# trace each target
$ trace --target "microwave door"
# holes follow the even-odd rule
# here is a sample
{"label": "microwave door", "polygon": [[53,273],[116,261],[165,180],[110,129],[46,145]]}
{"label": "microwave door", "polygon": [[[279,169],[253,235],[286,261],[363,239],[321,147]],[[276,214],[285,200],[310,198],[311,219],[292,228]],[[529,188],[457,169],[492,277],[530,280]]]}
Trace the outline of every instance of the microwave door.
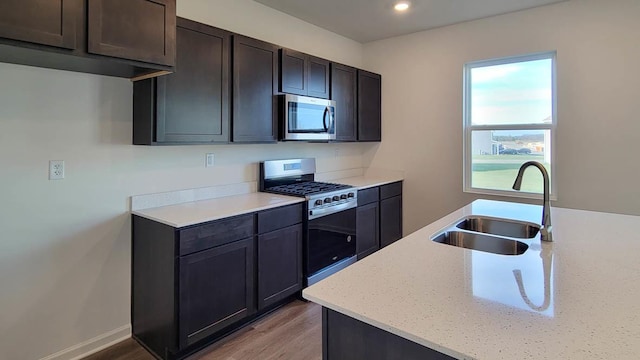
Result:
{"label": "microwave door", "polygon": [[327,114],[326,107],[324,106],[300,103],[289,103],[288,109],[289,131],[291,133],[326,133],[328,128],[327,121]]}
{"label": "microwave door", "polygon": [[285,140],[314,140],[323,141],[335,139],[335,102],[330,100],[291,95],[288,94],[284,96],[284,117],[283,121],[284,135]]}

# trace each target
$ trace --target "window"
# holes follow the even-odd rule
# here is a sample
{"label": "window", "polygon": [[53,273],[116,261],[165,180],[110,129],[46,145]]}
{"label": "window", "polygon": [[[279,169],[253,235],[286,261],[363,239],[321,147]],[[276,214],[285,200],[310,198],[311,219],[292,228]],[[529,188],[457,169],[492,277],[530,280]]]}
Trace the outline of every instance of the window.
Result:
{"label": "window", "polygon": [[542,176],[538,170],[532,167],[527,169],[524,176],[521,191],[512,191],[512,186],[520,167],[524,162],[532,160],[543,164],[551,176],[551,193],[555,198],[553,148],[556,122],[555,109],[555,52],[467,63],[464,70],[464,192],[538,198],[543,191]]}

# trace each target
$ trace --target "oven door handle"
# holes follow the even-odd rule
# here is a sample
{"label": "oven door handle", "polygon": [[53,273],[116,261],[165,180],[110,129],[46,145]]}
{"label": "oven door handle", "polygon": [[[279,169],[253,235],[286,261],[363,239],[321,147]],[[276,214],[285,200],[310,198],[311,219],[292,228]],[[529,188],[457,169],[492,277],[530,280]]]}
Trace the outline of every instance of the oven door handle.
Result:
{"label": "oven door handle", "polygon": [[329,207],[309,210],[309,220],[321,217],[357,207],[357,201],[352,201],[341,204],[330,206]]}

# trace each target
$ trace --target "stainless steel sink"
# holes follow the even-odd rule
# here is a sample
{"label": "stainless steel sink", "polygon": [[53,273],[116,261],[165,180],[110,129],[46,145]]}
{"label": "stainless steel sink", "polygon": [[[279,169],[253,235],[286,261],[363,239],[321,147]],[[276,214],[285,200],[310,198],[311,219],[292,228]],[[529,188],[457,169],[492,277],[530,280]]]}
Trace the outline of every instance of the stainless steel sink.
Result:
{"label": "stainless steel sink", "polygon": [[540,225],[532,223],[507,219],[496,218],[480,216],[471,216],[463,219],[459,223],[455,224],[457,228],[470,231],[510,237],[527,239],[534,238],[540,230]]}
{"label": "stainless steel sink", "polygon": [[520,241],[503,238],[495,236],[486,235],[481,233],[468,232],[462,231],[451,230],[441,233],[431,239],[439,243],[492,253],[504,255],[521,255],[528,249],[528,245]]}

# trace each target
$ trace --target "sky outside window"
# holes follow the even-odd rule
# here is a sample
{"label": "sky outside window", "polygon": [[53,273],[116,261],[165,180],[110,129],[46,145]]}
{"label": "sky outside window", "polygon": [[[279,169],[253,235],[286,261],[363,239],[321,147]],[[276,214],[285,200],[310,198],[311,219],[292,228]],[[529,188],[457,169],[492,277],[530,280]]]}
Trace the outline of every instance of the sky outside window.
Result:
{"label": "sky outside window", "polygon": [[547,59],[538,60],[507,64],[473,68],[471,70],[471,125],[537,124],[550,123],[552,114],[552,59]]}

